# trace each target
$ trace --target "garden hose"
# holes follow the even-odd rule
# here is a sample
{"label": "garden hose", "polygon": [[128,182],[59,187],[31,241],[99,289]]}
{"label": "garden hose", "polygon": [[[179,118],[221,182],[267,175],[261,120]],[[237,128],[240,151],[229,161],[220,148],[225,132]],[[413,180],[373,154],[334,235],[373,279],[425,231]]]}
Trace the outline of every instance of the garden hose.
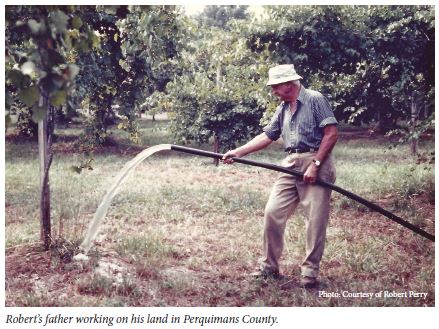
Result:
{"label": "garden hose", "polygon": [[[353,193],[333,184],[317,179],[315,183],[321,186],[328,188],[337,192],[375,211],[380,213],[395,222],[426,238],[431,241],[435,242],[435,236],[412,224],[379,206]],[[234,162],[240,163],[252,166],[260,167],[275,171],[286,173],[298,177],[303,178],[303,173],[295,170],[272,164],[246,159],[235,157],[231,157]],[[197,155],[219,159],[223,159],[223,154],[216,153],[192,148],[175,145],[171,145],[171,150]]]}

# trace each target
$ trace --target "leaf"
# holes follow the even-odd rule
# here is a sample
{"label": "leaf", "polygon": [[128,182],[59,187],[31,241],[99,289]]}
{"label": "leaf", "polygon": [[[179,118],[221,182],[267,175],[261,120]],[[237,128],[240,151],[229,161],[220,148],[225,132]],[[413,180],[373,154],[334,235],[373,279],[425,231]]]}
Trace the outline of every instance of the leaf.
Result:
{"label": "leaf", "polygon": [[23,64],[22,64],[20,68],[22,73],[25,75],[31,75],[34,71],[35,73],[36,68],[35,63],[32,62],[32,61],[28,61]]}
{"label": "leaf", "polygon": [[112,15],[116,15],[117,11],[120,6],[121,5],[107,5],[103,7],[104,12],[107,14]]}
{"label": "leaf", "polygon": [[39,100],[40,94],[39,88],[36,86],[31,86],[31,87],[21,90],[18,97],[24,103],[29,107],[31,107]]}
{"label": "leaf", "polygon": [[79,72],[80,70],[79,66],[74,64],[69,64],[68,67],[68,75],[70,80],[73,81]]}
{"label": "leaf", "polygon": [[65,90],[59,90],[57,91],[51,95],[50,100],[50,104],[56,107],[59,106],[63,105],[66,101],[67,95],[67,91]]}
{"label": "leaf", "polygon": [[37,106],[36,104],[32,109],[32,120],[37,123],[42,120],[43,120],[47,112],[47,108]]}
{"label": "leaf", "polygon": [[62,33],[66,31],[67,30],[68,16],[63,12],[59,10],[58,10],[50,14],[50,16],[51,20],[58,33]]}
{"label": "leaf", "polygon": [[30,29],[32,34],[38,34],[40,31],[41,27],[41,23],[40,23],[33,19],[30,19],[27,23]]}
{"label": "leaf", "polygon": [[94,34],[93,34],[91,38],[92,42],[93,49],[94,48],[98,48],[100,44],[100,40],[98,36]]}
{"label": "leaf", "polygon": [[20,70],[14,70],[16,69],[12,70],[7,73],[7,77],[10,81],[15,87],[20,88],[22,85],[22,83],[24,76]]}
{"label": "leaf", "polygon": [[80,17],[76,16],[72,18],[72,27],[75,29],[80,29],[83,25],[83,23]]}

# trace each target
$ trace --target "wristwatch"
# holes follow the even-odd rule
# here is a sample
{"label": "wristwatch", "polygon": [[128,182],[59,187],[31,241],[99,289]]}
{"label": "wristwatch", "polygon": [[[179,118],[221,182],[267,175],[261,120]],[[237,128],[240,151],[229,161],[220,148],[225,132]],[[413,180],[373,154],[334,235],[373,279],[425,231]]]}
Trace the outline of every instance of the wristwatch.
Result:
{"label": "wristwatch", "polygon": [[318,167],[320,167],[321,163],[319,160],[315,159],[313,159],[312,162]]}

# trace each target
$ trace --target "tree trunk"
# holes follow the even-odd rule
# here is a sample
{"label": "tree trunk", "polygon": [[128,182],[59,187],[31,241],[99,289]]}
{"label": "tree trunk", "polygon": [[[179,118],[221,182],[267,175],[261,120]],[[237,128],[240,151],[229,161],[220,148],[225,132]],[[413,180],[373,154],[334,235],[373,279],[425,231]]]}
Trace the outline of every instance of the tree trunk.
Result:
{"label": "tree trunk", "polygon": [[411,110],[411,125],[412,137],[410,143],[410,148],[412,156],[417,154],[417,138],[413,138],[416,129],[418,114],[418,107],[416,103],[415,97],[416,96],[412,95]]}
{"label": "tree trunk", "polygon": [[[219,89],[221,86],[221,63],[219,63],[217,68],[216,77],[216,85]],[[218,137],[215,132],[214,135],[214,139],[213,152],[218,153],[219,151],[219,141]],[[213,162],[215,166],[218,166],[219,164],[219,159],[215,158],[214,158]]]}
{"label": "tree trunk", "polygon": [[[214,139],[213,152],[218,153],[219,151],[219,147],[220,145],[219,140],[216,134],[214,135]],[[215,158],[214,158],[213,162],[215,166],[218,166],[219,164],[219,159]]]}
{"label": "tree trunk", "polygon": [[48,124],[50,113],[47,98],[42,100],[43,106],[47,106],[48,110],[43,119],[38,122],[38,134],[39,156],[40,184],[40,239],[46,251],[50,248],[51,240],[51,229],[50,206],[49,170],[52,158],[49,150],[51,141],[49,137],[51,133]]}

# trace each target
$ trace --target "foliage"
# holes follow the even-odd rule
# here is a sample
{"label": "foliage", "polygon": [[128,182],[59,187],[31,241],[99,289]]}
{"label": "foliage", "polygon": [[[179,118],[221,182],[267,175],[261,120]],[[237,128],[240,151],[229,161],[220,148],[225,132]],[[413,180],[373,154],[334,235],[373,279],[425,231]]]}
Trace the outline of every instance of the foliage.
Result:
{"label": "foliage", "polygon": [[[79,113],[87,123],[86,136],[89,144],[104,144],[108,138],[107,127],[119,121],[119,127],[129,132],[133,140],[139,141],[136,122],[140,107],[144,100],[155,91],[162,91],[175,73],[176,69],[174,59],[178,57],[179,34],[178,11],[174,6],[66,6],[62,7],[50,6],[45,8],[36,6],[9,6],[7,12],[7,43],[8,59],[7,68],[8,110],[20,115],[26,129],[29,109],[36,120],[46,112],[35,105],[41,93],[39,79],[50,89],[48,96],[54,106],[63,107],[64,114],[78,108],[82,109]],[[41,58],[36,49],[43,49],[46,58]],[[24,55],[28,52],[33,54],[30,60]]]}
{"label": "foliage", "polygon": [[[434,84],[433,74],[434,70],[434,9],[429,6],[271,6],[269,10],[269,18],[260,25],[253,28],[249,43],[252,50],[257,52],[269,50],[273,61],[295,63],[306,84],[314,88],[319,89],[332,100],[337,118],[356,124],[373,122],[379,122],[379,128],[386,129],[395,125],[398,119],[408,119],[412,92],[418,92],[428,97]],[[433,109],[431,96],[426,100],[430,114]]]}
{"label": "foliage", "polygon": [[[190,110],[182,105],[183,94],[173,99],[179,93],[191,93],[190,86],[196,84],[196,104],[192,109],[201,112],[184,115],[190,118],[200,117],[190,133],[184,134],[185,124],[175,123],[175,134],[182,140],[206,141],[211,136],[220,134],[213,123],[232,121],[243,115],[223,117],[231,108],[257,115],[264,113],[263,124],[270,118],[274,106],[259,80],[264,77],[271,63],[284,62],[295,63],[306,84],[321,91],[330,98],[338,118],[354,124],[377,122],[376,130],[394,128],[397,121],[408,120],[411,97],[423,97],[425,105],[424,117],[429,118],[433,108],[434,62],[434,13],[430,6],[268,6],[268,18],[262,21],[251,21],[246,6],[208,6],[197,18],[199,24],[181,16],[177,6],[78,6],[56,7],[8,6],[7,11],[7,111],[18,114],[24,131],[30,131],[28,122],[31,115],[36,119],[45,113],[36,104],[40,91],[38,79],[45,80],[50,88],[50,99],[65,113],[79,107],[84,108],[90,134],[97,144],[105,142],[109,124],[119,122],[119,127],[130,132],[133,140],[138,140],[136,120],[140,112],[148,111],[154,113],[174,106],[176,118]],[[39,57],[34,48],[48,43],[47,60],[53,67],[43,67],[22,54],[34,53],[37,61]],[[244,134],[234,134],[232,128],[221,137],[223,143],[236,138],[245,138]],[[258,121],[251,119],[246,123],[252,135],[259,129]],[[237,77],[241,79],[239,89],[246,90],[245,95],[233,95]],[[206,97],[205,88],[209,88],[219,95]],[[207,120],[206,110],[220,117]],[[174,83],[167,89],[174,94],[164,95],[168,82]],[[51,42],[45,40],[44,33],[50,33]],[[76,78],[77,82],[75,88],[72,82]],[[222,124],[217,127],[227,128]]]}
{"label": "foliage", "polygon": [[173,73],[172,60],[176,55],[176,49],[178,29],[175,8],[171,6],[96,6],[96,8],[83,8],[84,18],[99,34],[102,44],[99,50],[89,56],[80,57],[80,62],[83,69],[80,74],[81,83],[78,87],[77,98],[82,100],[81,107],[87,110],[82,112],[88,123],[86,138],[92,140],[86,143],[104,144],[109,136],[107,131],[110,124],[119,123],[118,127],[129,132],[132,140],[138,143],[139,139],[136,120],[141,110],[141,105],[146,97],[156,90],[163,90]]}
{"label": "foliage", "polygon": [[248,139],[261,131],[259,121],[263,114],[270,105],[264,94],[264,86],[261,82],[266,80],[266,66],[261,60],[262,56],[253,56],[247,48],[241,33],[245,32],[247,22],[232,21],[228,24],[232,32],[226,33],[221,29],[203,29],[199,31],[188,21],[188,30],[193,33],[192,42],[188,43],[186,50],[182,54],[181,65],[183,69],[182,75],[176,78],[167,88],[167,96],[171,103],[173,112],[172,129],[177,140],[184,143],[191,141],[199,143],[207,143],[213,136],[218,139],[221,149],[229,148],[244,140]]}
{"label": "foliage", "polygon": [[96,144],[103,144],[107,141],[108,135],[107,130],[109,125],[115,123],[116,119],[116,115],[113,104],[117,95],[117,90],[126,75],[124,70],[120,67],[119,62],[122,56],[116,23],[119,16],[123,18],[127,11],[119,10],[112,14],[107,13],[104,9],[97,7],[92,6],[81,8],[82,17],[83,21],[88,23],[99,37],[101,42],[100,47],[93,52],[76,57],[78,64],[81,68],[78,78],[78,82],[74,97],[74,101],[76,108],[85,109],[79,113],[85,118],[86,126],[86,137],[91,145]]}
{"label": "foliage", "polygon": [[[72,90],[73,82],[79,71],[79,67],[69,60],[69,54],[74,52],[89,51],[97,42],[92,32],[87,25],[81,23],[74,6],[36,6],[6,6],[6,79],[7,101],[6,106],[7,116],[11,113],[20,114],[27,110],[31,114],[34,121],[41,120],[46,114],[49,108],[44,103],[44,99],[48,100],[50,106],[58,107],[66,103],[68,95]],[[21,117],[29,117],[25,113]]]}
{"label": "foliage", "polygon": [[179,45],[182,32],[178,20],[178,10],[173,6],[129,6],[129,11],[126,18],[117,22],[121,40],[121,48],[123,56],[119,63],[127,73],[125,79],[119,87],[119,112],[127,119],[121,124],[138,141],[137,129],[134,122],[134,113],[140,113],[146,98],[156,91],[159,92],[163,91],[176,72],[175,60],[178,56]]}

